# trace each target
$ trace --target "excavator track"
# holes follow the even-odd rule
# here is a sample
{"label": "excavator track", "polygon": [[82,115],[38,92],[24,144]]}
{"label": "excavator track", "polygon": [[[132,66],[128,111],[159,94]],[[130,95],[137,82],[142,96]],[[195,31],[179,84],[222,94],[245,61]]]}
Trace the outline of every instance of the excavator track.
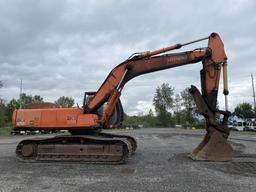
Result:
{"label": "excavator track", "polygon": [[113,134],[109,133],[101,132],[99,133],[98,134],[98,135],[106,138],[116,138],[114,137],[120,138],[124,138],[128,140],[131,145],[132,149],[132,154],[134,154],[137,148],[137,143],[135,139],[134,138],[134,137],[126,135]]}
{"label": "excavator track", "polygon": [[83,135],[71,136],[73,135],[58,136],[51,138],[40,138],[24,140],[19,143],[16,149],[16,155],[19,160],[27,162],[48,161],[62,161],[87,163],[100,164],[120,164],[126,162],[129,156],[133,154],[136,149],[134,146],[136,146],[136,140],[129,136],[120,136],[111,134],[99,133],[99,136],[93,135]]}
{"label": "excavator track", "polygon": [[[120,138],[127,139],[130,144],[131,144],[132,148],[132,154],[134,154],[137,148],[137,143],[135,139],[134,138],[134,137],[127,135],[114,134],[110,133],[102,132],[98,131],[100,132],[94,131],[96,132],[92,132],[89,134],[98,138],[100,137],[101,138]],[[73,135],[84,135],[87,133],[82,130],[83,131],[68,131]]]}

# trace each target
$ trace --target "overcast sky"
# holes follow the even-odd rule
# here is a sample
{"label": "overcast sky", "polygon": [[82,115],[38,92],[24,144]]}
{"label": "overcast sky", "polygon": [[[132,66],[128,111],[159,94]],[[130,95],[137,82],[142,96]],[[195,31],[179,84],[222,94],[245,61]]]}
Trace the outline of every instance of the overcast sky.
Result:
{"label": "overcast sky", "polygon": [[[77,1],[73,0],[0,0],[0,79],[5,85],[0,91],[0,96],[8,101],[13,98],[18,98],[19,92],[19,80],[23,79],[23,90],[26,94],[41,95],[45,101],[54,101],[61,96],[69,96],[74,98],[77,103],[82,104],[84,91],[96,91],[107,76],[111,69],[135,52],[158,49],[171,44],[181,43],[207,36],[212,32],[218,32],[222,38],[228,56],[230,93],[229,98],[229,106],[233,109],[237,103],[245,101],[253,103],[250,73],[254,74],[256,79],[256,46],[256,0],[225,0],[209,1],[193,0],[189,1],[185,0],[174,1],[168,0],[155,1],[143,0],[130,1],[126,0],[106,0],[102,1],[90,0]],[[192,84],[200,87],[199,72],[202,63],[190,65],[153,73],[138,77],[130,81],[125,87],[121,98],[124,106],[124,110],[129,114],[146,113],[152,106],[152,100],[156,87],[166,82],[175,87],[175,92],[178,93]],[[183,51],[206,46],[208,42],[202,42],[178,51]],[[222,94],[222,86],[220,86],[219,97],[220,108],[224,108],[224,98]]]}

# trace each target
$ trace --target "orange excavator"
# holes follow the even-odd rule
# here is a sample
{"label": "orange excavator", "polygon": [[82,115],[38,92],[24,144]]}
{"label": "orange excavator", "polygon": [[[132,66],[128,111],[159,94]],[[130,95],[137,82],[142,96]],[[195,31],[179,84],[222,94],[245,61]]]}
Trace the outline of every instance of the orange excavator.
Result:
{"label": "orange excavator", "polygon": [[[43,106],[26,109],[19,109],[14,111],[12,121],[14,130],[68,130],[72,135],[61,135],[50,138],[44,138],[27,139],[20,142],[16,149],[17,158],[23,161],[76,161],[88,163],[100,163],[104,164],[109,163],[113,164],[125,162],[129,156],[133,154],[137,147],[136,141],[133,137],[125,135],[119,135],[101,132],[103,128],[112,127],[121,123],[123,119],[123,110],[120,97],[123,88],[128,81],[137,76],[152,72],[195,63],[202,62],[201,79],[201,93],[196,87],[192,85],[190,90],[199,111],[206,118],[206,134],[203,140],[194,150],[191,154],[191,158],[195,160],[226,161],[231,160],[233,155],[233,151],[231,146],[227,140],[229,135],[229,131],[227,124],[230,113],[227,108],[227,97],[228,93],[227,82],[227,57],[224,49],[224,45],[220,37],[217,33],[212,33],[210,36],[187,43],[181,44],[176,44],[168,47],[153,51],[142,52],[133,54],[126,60],[114,68],[109,74],[97,92],[86,92],[84,98],[83,108],[61,108],[51,107],[49,103]],[[224,96],[225,94],[226,107],[225,111],[218,110],[216,107],[219,82],[222,67],[223,68]],[[168,54],[164,53],[203,40],[208,40],[208,46],[204,48],[200,48],[184,52]],[[223,118],[221,122],[216,119],[217,114],[221,114]]]}

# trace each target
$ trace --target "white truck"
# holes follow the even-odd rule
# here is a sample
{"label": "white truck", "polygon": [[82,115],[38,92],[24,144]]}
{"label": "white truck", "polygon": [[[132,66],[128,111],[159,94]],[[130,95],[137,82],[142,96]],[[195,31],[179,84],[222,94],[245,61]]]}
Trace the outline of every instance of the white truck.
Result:
{"label": "white truck", "polygon": [[256,122],[254,121],[250,121],[250,123],[249,121],[244,129],[244,131],[255,131],[256,133]]}
{"label": "white truck", "polygon": [[245,127],[247,126],[247,122],[242,120],[237,120],[239,121],[235,121],[233,124],[233,128],[231,129],[238,131],[244,131]]}

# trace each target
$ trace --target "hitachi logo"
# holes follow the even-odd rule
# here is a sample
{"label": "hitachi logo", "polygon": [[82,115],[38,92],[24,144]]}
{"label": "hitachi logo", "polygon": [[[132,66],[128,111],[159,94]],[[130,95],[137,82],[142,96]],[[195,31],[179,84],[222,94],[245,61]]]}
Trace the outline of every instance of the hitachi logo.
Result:
{"label": "hitachi logo", "polygon": [[177,64],[175,63],[179,64],[185,62],[183,63],[187,62],[188,58],[187,55],[181,55],[177,56],[169,57],[167,61],[169,65],[170,64]]}

